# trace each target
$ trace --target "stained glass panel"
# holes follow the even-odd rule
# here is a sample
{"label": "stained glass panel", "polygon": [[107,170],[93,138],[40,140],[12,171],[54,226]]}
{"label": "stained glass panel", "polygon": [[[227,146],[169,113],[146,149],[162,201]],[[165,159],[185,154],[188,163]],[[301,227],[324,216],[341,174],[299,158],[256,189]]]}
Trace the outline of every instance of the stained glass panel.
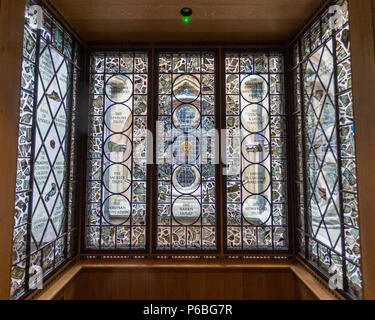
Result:
{"label": "stained glass panel", "polygon": [[89,140],[87,182],[87,207],[85,223],[85,249],[97,249],[142,250],[146,249],[147,205],[147,122],[148,98],[148,54],[144,52],[96,52],[91,55],[91,74],[89,120]]}
{"label": "stained glass panel", "polygon": [[227,232],[226,245],[229,250],[282,250],[288,247],[287,191],[286,182],[287,167],[286,158],[286,117],[284,103],[284,59],[282,54],[275,53],[229,52],[225,55],[226,89],[226,126],[227,134],[226,143],[227,151],[226,155],[227,171],[227,201],[226,214]]}
{"label": "stained glass panel", "polygon": [[215,119],[216,101],[215,54],[211,52],[197,52],[160,53],[158,59],[159,80],[158,93],[157,154],[157,192],[158,196],[157,209],[157,250],[212,250],[217,248],[216,236],[216,168],[214,160],[216,117]]}
{"label": "stained glass panel", "polygon": [[32,275],[40,271],[39,282],[64,263],[74,254],[76,247],[74,239],[77,235],[77,226],[74,209],[72,205],[77,177],[73,175],[75,165],[70,167],[76,154],[75,133],[76,117],[73,110],[77,111],[77,85],[79,73],[79,64],[72,64],[72,47],[76,48],[75,61],[79,61],[79,44],[60,26],[59,35],[68,39],[65,45],[56,41],[51,42],[50,34],[46,31],[49,27],[58,25],[57,21],[43,8],[44,27],[40,30],[36,29],[34,13],[29,11],[29,5],[40,4],[35,1],[31,1],[26,5],[23,50],[23,60],[20,101],[19,139],[18,152],[13,247],[13,262],[11,282],[11,298],[16,299],[33,289]]}

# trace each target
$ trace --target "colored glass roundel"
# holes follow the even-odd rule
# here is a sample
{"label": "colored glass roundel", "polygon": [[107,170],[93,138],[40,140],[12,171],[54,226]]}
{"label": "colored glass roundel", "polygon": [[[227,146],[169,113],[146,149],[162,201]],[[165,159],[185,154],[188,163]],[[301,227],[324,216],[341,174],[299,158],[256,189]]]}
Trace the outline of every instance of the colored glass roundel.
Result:
{"label": "colored glass roundel", "polygon": [[186,135],[184,134],[179,136],[174,140],[174,144],[173,155],[175,161],[179,164],[188,163],[192,163],[199,158],[199,139],[192,135]]}
{"label": "colored glass roundel", "polygon": [[185,132],[187,132],[195,129],[199,126],[201,118],[198,109],[192,105],[186,104],[184,104],[177,107],[173,114],[173,122],[175,127]]}
{"label": "colored glass roundel", "polygon": [[104,173],[103,181],[104,185],[108,190],[109,192],[117,194],[125,192],[129,188],[131,181],[131,173],[128,167],[124,165],[120,164],[115,164],[108,167]]}
{"label": "colored glass roundel", "polygon": [[191,225],[195,223],[199,219],[201,212],[201,207],[199,201],[193,196],[184,195],[177,198],[173,204],[172,211],[173,215],[177,222],[183,225]]}
{"label": "colored glass roundel", "polygon": [[118,225],[126,222],[129,217],[131,213],[131,208],[129,200],[125,196],[119,195],[112,195],[107,198],[103,204],[103,214],[106,221],[114,225]]}
{"label": "colored glass roundel", "polygon": [[268,93],[268,87],[267,83],[264,78],[261,77],[257,75],[250,75],[243,79],[241,83],[241,93],[245,100],[246,99],[248,102],[253,103],[258,103],[264,100]]}
{"label": "colored glass roundel", "polygon": [[178,167],[177,167],[174,172],[172,178],[172,182],[177,191],[181,193],[190,193],[196,190],[199,184],[201,179],[200,174],[198,170],[195,166],[191,165],[182,165]]}
{"label": "colored glass roundel", "polygon": [[104,145],[104,149],[106,158],[112,162],[116,163],[120,163],[125,161],[131,156],[132,150],[132,144],[130,138],[123,134],[114,134],[107,138]]}
{"label": "colored glass roundel", "polygon": [[258,194],[262,193],[267,190],[270,184],[271,179],[269,171],[263,166],[258,164],[250,165],[243,171],[243,185],[246,190],[253,194]]}
{"label": "colored glass roundel", "polygon": [[133,86],[132,82],[127,76],[121,75],[118,74],[111,77],[108,81],[105,88],[106,92],[107,95],[110,100],[116,103],[123,103],[127,101],[132,96],[133,90]]}
{"label": "colored glass roundel", "polygon": [[260,163],[264,161],[269,155],[270,149],[270,145],[268,139],[264,136],[260,134],[251,134],[246,136],[242,142],[242,154],[245,159],[249,162],[254,163]]}
{"label": "colored glass roundel", "polygon": [[115,133],[120,133],[124,132],[129,129],[132,123],[132,113],[130,109],[126,106],[122,104],[115,104],[110,107],[106,110],[105,119],[105,123],[108,129]]}
{"label": "colored glass roundel", "polygon": [[267,222],[271,214],[271,207],[269,202],[264,196],[258,195],[252,195],[247,198],[244,202],[242,207],[243,215],[247,222],[253,225],[261,225]]}
{"label": "colored glass roundel", "polygon": [[268,125],[269,123],[269,116],[267,111],[263,106],[256,104],[252,104],[247,106],[242,110],[241,115],[241,122],[245,129],[250,132],[255,133],[263,131]]}
{"label": "colored glass roundel", "polygon": [[198,97],[200,93],[200,84],[199,80],[195,77],[191,75],[182,75],[178,77],[177,77],[173,84],[173,93],[176,99],[184,103],[190,103],[196,100]]}

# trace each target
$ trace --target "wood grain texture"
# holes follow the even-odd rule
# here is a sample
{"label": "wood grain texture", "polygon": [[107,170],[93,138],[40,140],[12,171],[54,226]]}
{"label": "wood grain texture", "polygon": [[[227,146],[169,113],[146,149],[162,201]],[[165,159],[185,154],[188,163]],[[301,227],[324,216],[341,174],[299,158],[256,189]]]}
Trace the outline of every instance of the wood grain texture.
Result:
{"label": "wood grain texture", "polygon": [[188,4],[182,0],[103,0],[49,0],[69,23],[86,42],[104,42],[115,43],[138,42],[193,42],[234,42],[281,43],[291,39],[305,23],[324,0],[234,0],[230,1],[224,0],[191,0],[188,5],[194,10],[190,24],[184,25],[179,11]]}
{"label": "wood grain texture", "polygon": [[299,300],[318,300],[318,299],[313,293],[305,284],[304,282],[300,281],[301,280],[297,277],[295,277],[294,286],[295,295],[296,299],[298,297]]}
{"label": "wood grain texture", "polygon": [[191,263],[172,263],[166,264],[153,261],[130,263],[107,261],[80,261],[73,266],[53,284],[38,297],[39,300],[66,299],[91,299],[95,300],[104,299],[118,299],[131,300],[138,299],[147,300],[151,299],[164,300],[172,299],[177,300],[237,300],[250,299],[254,300],[271,299],[295,300],[306,299],[335,299],[332,295],[310,274],[299,264],[294,262],[280,263],[251,263],[243,264],[222,262],[207,264]]}
{"label": "wood grain texture", "polygon": [[15,190],[17,155],[18,133],[19,105],[21,76],[23,32],[24,11],[25,5],[24,0],[1,0],[0,25],[0,68],[1,72],[0,87],[0,148],[1,152],[0,163],[1,172],[0,195],[0,255],[1,259],[0,266],[0,299],[9,299],[10,293],[10,277],[12,258],[12,240],[14,212]]}
{"label": "wood grain texture", "polygon": [[374,14],[372,0],[349,0],[352,65],[353,102],[356,136],[356,146],[359,203],[359,218],[361,250],[362,258],[363,292],[364,299],[375,299],[375,208],[374,204],[375,184],[375,168],[374,164],[375,154],[375,114],[374,110],[375,106],[375,63],[374,40]]}
{"label": "wood grain texture", "polygon": [[[76,287],[75,298],[79,300],[84,299],[95,299],[160,300],[192,300],[201,299],[208,300],[241,299],[295,299],[294,292],[293,274],[287,270],[236,270],[231,269],[221,270],[211,269],[207,271],[191,267],[185,268],[147,269],[149,268],[133,269],[100,269],[84,268],[77,277],[78,285]],[[232,276],[233,272],[236,276]]]}
{"label": "wood grain texture", "polygon": [[66,269],[58,280],[57,280],[46,289],[42,291],[42,292],[38,297],[38,299],[43,300],[49,300],[56,299],[58,300],[64,297],[70,299],[74,299],[76,284],[78,285],[77,279],[76,277],[82,269],[81,263],[75,263]]}
{"label": "wood grain texture", "polygon": [[[308,290],[310,294],[322,300],[334,300],[335,298],[325,287],[321,285],[317,285],[317,279],[310,273],[304,267],[301,262],[291,265],[291,270],[293,273],[299,289],[306,287],[304,291]],[[344,299],[341,296],[339,297]]]}

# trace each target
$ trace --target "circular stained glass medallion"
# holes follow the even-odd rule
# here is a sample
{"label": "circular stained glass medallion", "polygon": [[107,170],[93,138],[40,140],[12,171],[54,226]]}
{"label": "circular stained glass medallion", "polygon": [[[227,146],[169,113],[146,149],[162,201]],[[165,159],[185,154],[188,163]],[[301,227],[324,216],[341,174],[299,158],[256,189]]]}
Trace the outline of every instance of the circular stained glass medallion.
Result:
{"label": "circular stained glass medallion", "polygon": [[130,140],[126,135],[122,134],[114,134],[107,138],[104,144],[104,153],[107,159],[112,162],[119,163],[126,161],[131,155],[132,149],[132,144]]}
{"label": "circular stained glass medallion", "polygon": [[255,133],[263,131],[268,125],[269,121],[269,117],[268,113],[266,109],[260,105],[256,104],[252,104],[245,107],[241,113],[241,122],[243,127],[248,131],[252,133]]}
{"label": "circular stained glass medallion", "polygon": [[193,196],[184,195],[177,198],[174,202],[172,208],[172,212],[174,217],[177,222],[183,225],[191,225],[195,223],[199,219],[201,212],[201,207],[199,201]]}
{"label": "circular stained glass medallion", "polygon": [[121,104],[115,104],[108,108],[105,114],[105,123],[108,129],[116,133],[120,133],[124,132],[129,129],[132,123],[132,113],[130,109],[126,106]]}
{"label": "circular stained glass medallion", "polygon": [[103,178],[103,182],[105,187],[112,193],[122,193],[126,191],[129,187],[131,183],[131,173],[128,167],[124,165],[120,164],[115,164],[108,167],[104,173]]}
{"label": "circular stained glass medallion", "polygon": [[270,184],[271,179],[269,171],[263,166],[258,164],[253,164],[246,167],[242,174],[242,179],[244,188],[249,192],[253,194],[260,194],[267,190]]}
{"label": "circular stained glass medallion", "polygon": [[199,126],[200,122],[200,114],[196,107],[192,105],[187,104],[183,104],[183,105],[178,106],[175,110],[173,114],[173,122],[175,127],[185,132],[187,132],[195,129]]}
{"label": "circular stained glass medallion", "polygon": [[111,224],[118,225],[124,223],[129,217],[131,213],[131,206],[129,200],[125,196],[119,195],[112,195],[107,198],[103,204],[103,214],[106,221]]}
{"label": "circular stained glass medallion", "polygon": [[181,164],[194,162],[198,159],[199,155],[199,139],[192,135],[183,134],[183,135],[178,136],[175,140],[173,144],[173,157],[176,162]]}
{"label": "circular stained glass medallion", "polygon": [[243,139],[242,144],[242,154],[246,160],[252,163],[260,163],[264,161],[268,157],[270,149],[270,145],[268,141],[265,136],[258,134],[250,134]]}
{"label": "circular stained glass medallion", "polygon": [[106,93],[106,94],[110,100],[116,103],[123,103],[127,101],[132,96],[133,90],[133,85],[131,80],[127,76],[121,75],[114,75],[107,81],[105,89]]}
{"label": "circular stained glass medallion", "polygon": [[258,195],[254,195],[248,197],[244,202],[242,208],[242,212],[243,216],[248,223],[258,226],[266,223],[270,216],[271,212],[271,207],[269,202],[264,196]]}
{"label": "circular stained glass medallion", "polygon": [[264,100],[267,95],[268,91],[268,86],[266,80],[260,76],[256,75],[250,75],[246,77],[241,81],[241,93],[244,99],[251,103],[258,103]]}
{"label": "circular stained glass medallion", "polygon": [[197,188],[200,182],[200,174],[198,170],[195,166],[187,164],[185,165],[181,165],[175,169],[175,170],[172,177],[172,182],[177,191],[181,193],[190,193],[194,192]]}

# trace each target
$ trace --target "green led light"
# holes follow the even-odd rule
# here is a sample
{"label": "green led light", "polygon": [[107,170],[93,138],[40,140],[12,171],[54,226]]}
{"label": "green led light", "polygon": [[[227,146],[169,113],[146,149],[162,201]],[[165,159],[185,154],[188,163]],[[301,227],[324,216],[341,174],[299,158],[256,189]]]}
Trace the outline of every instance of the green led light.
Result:
{"label": "green led light", "polygon": [[186,24],[190,22],[190,17],[186,16],[183,17],[183,22]]}

